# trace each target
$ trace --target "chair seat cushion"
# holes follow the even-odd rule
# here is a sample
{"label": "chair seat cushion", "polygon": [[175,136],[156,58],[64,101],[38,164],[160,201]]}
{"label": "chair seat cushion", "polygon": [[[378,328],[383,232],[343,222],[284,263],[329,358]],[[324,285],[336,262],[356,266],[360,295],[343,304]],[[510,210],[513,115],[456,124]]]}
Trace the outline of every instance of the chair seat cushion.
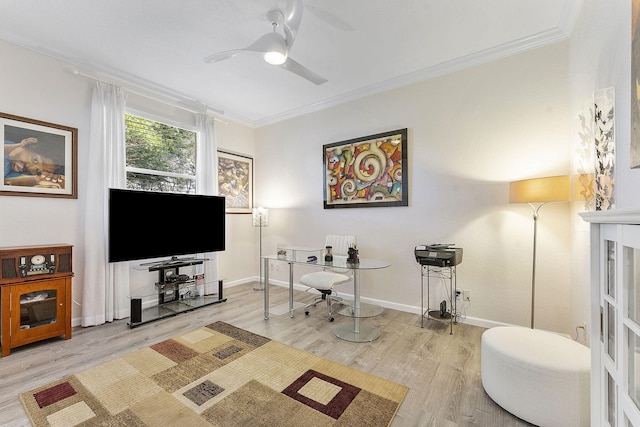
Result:
{"label": "chair seat cushion", "polygon": [[350,277],[346,275],[332,272],[328,271],[319,271],[317,272],[313,272],[302,276],[299,281],[301,284],[317,289],[327,290],[333,288],[334,285],[345,282],[350,280]]}

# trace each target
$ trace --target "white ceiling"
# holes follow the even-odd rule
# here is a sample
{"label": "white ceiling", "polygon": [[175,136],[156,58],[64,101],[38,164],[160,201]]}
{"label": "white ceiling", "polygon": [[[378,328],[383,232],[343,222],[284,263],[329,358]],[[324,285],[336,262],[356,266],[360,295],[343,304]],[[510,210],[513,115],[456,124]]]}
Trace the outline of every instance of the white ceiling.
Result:
{"label": "white ceiling", "polygon": [[83,73],[180,98],[184,103],[195,107],[204,105],[230,119],[252,126],[263,125],[501,57],[566,39],[570,33],[582,0],[305,0],[304,14],[290,57],[329,81],[318,86],[288,71],[266,64],[259,53],[244,53],[222,62],[205,65],[203,58],[217,52],[246,47],[272,28],[264,14],[275,7],[286,8],[285,0],[0,0],[0,38],[68,62]]}

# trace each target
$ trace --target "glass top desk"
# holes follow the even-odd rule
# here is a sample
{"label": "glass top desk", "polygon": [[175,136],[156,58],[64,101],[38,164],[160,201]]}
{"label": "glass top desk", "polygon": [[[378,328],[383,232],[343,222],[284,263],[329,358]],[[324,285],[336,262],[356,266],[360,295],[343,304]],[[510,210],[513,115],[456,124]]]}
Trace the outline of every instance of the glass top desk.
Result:
{"label": "glass top desk", "polygon": [[[269,318],[269,265],[271,261],[287,262],[289,266],[289,309],[290,317],[294,317],[293,296],[293,271],[294,265],[304,265],[319,268],[336,268],[353,270],[354,301],[353,314],[353,325],[347,323],[339,325],[334,328],[334,334],[339,338],[354,342],[369,342],[378,338],[380,334],[378,329],[360,322],[362,316],[360,314],[361,305],[360,301],[359,274],[360,270],[370,270],[386,268],[391,265],[388,261],[361,258],[358,264],[352,264],[342,260],[335,260],[331,262],[326,262],[321,258],[322,252],[316,249],[314,255],[318,257],[317,261],[307,262],[306,258],[298,259],[293,255],[293,251],[287,251],[287,255],[271,255],[263,256],[264,268],[264,316],[265,320]],[[310,249],[296,248],[296,252],[314,252]]]}

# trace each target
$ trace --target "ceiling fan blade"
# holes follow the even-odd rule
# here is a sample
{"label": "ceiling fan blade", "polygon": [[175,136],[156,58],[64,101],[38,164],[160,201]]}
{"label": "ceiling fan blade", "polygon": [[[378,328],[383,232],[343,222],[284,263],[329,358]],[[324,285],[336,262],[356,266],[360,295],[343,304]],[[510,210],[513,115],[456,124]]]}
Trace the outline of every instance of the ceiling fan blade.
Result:
{"label": "ceiling fan blade", "polygon": [[289,48],[292,46],[297,34],[302,18],[304,7],[303,0],[288,0],[287,2],[284,19],[284,30]]}
{"label": "ceiling fan blade", "polygon": [[222,61],[233,57],[242,52],[250,51],[255,52],[264,53],[270,50],[274,45],[274,43],[283,43],[283,39],[281,35],[276,33],[267,33],[259,38],[251,45],[242,49],[235,49],[217,53],[204,58],[204,63],[213,63]]}
{"label": "ceiling fan blade", "polygon": [[289,57],[282,65],[279,66],[302,77],[307,80],[317,85],[320,85],[328,81],[328,80],[315,73]]}
{"label": "ceiling fan blade", "polygon": [[324,21],[328,24],[339,30],[346,31],[353,31],[356,29],[346,21],[338,16],[324,9],[310,5],[306,5],[307,9],[313,14],[317,17]]}
{"label": "ceiling fan blade", "polygon": [[236,49],[232,50],[221,52],[214,54],[211,55],[203,59],[205,63],[214,63],[226,60],[232,58],[244,50],[241,49]]}

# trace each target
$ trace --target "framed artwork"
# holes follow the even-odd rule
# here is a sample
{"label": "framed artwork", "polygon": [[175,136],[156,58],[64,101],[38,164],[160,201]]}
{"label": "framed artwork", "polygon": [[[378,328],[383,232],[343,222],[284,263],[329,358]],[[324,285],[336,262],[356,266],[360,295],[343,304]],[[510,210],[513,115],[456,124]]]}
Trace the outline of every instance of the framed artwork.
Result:
{"label": "framed artwork", "polygon": [[640,0],[632,0],[631,27],[631,80],[630,84],[631,96],[631,130],[630,153],[630,168],[640,168],[640,20]]}
{"label": "framed artwork", "polygon": [[224,151],[217,151],[218,163],[218,195],[225,197],[226,209],[226,213],[251,213],[253,205],[253,160],[251,157]]}
{"label": "framed artwork", "polygon": [[594,91],[594,137],[596,164],[595,173],[594,191],[595,195],[595,210],[608,210],[615,209],[615,119],[614,112],[615,98],[614,87]]}
{"label": "framed artwork", "polygon": [[407,161],[407,128],[387,132],[329,144],[323,146],[324,183],[324,208],[382,207],[397,206],[408,206]]}
{"label": "framed artwork", "polygon": [[11,195],[68,198],[77,198],[77,129],[65,126],[17,116],[0,113],[0,132],[3,138],[4,155],[3,160],[3,180],[0,189],[0,195]]}

